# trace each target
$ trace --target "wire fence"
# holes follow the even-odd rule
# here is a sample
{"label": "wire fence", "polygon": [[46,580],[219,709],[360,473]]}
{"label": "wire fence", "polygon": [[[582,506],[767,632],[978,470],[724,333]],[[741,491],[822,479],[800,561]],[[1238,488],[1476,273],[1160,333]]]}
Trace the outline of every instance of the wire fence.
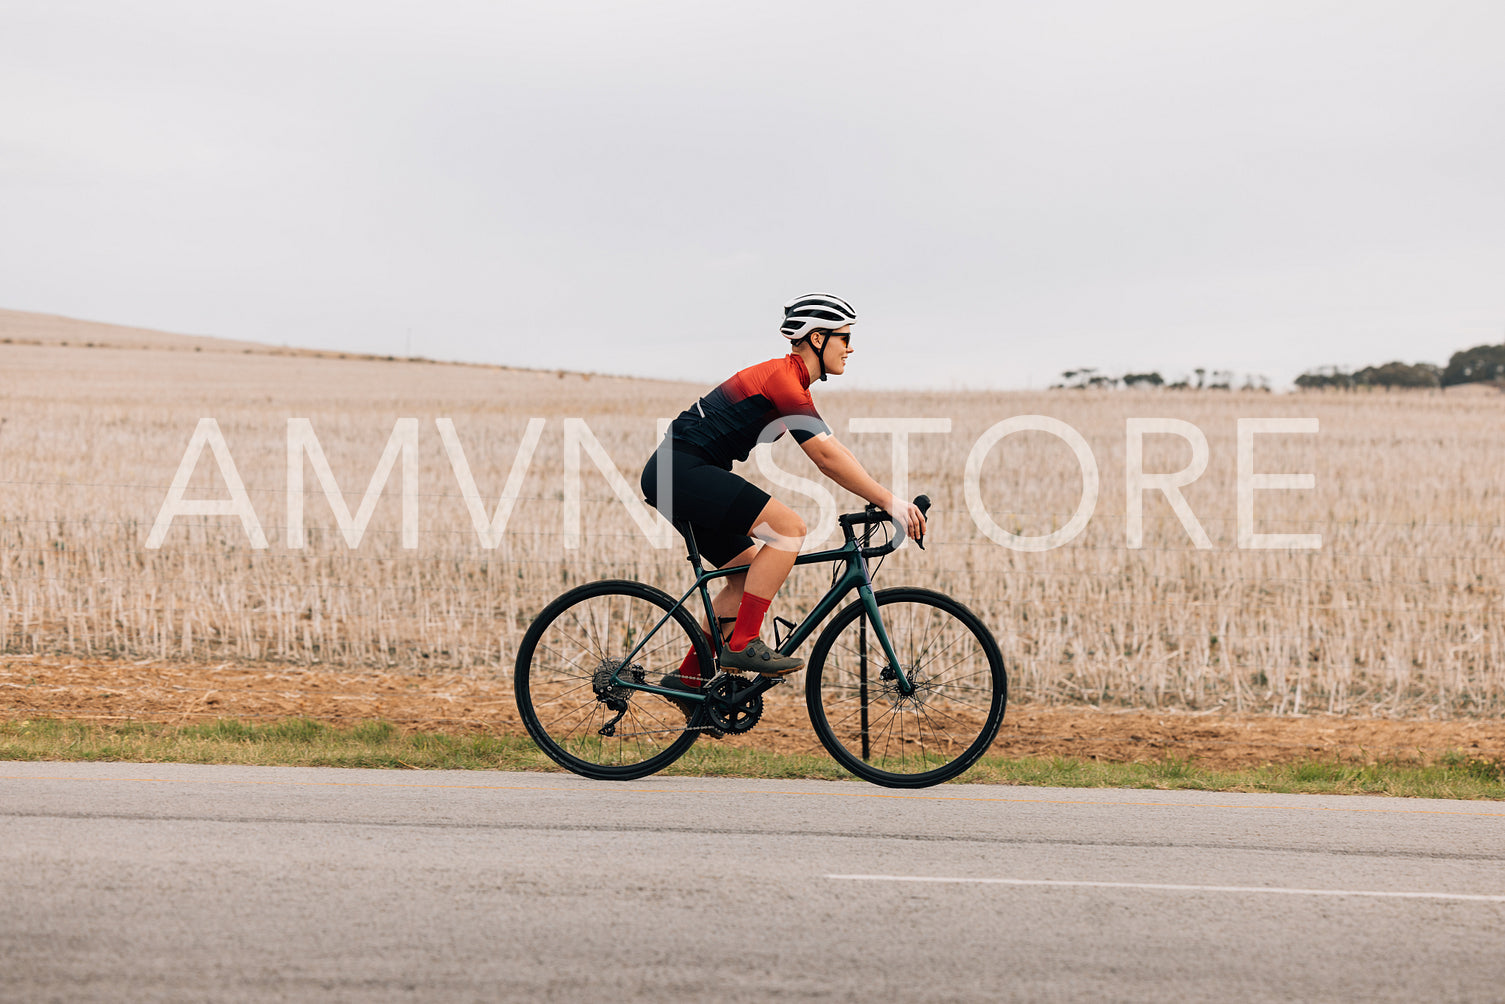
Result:
{"label": "wire fence", "polygon": [[[1505,523],[1485,523],[1470,521],[1399,519],[1395,520],[1351,519],[1307,519],[1280,517],[1283,524],[1313,527],[1324,526],[1333,528],[1376,527],[1463,529],[1505,531]],[[160,484],[109,482],[26,480],[0,480],[0,486],[19,487],[53,487],[91,489],[127,489],[153,492],[159,497],[166,497],[167,487]],[[976,512],[983,512],[991,517],[1016,516],[1066,520],[1075,515],[1075,511],[1057,510],[1020,510],[953,508],[932,507],[931,512],[971,517]],[[497,502],[534,502],[557,503],[562,499],[557,495],[504,494],[494,497]],[[407,493],[419,499],[448,499],[462,502],[471,497],[461,492],[417,492]],[[245,487],[247,494],[291,495],[286,487]],[[581,495],[578,499],[583,502],[622,504],[620,496]],[[1094,519],[1123,519],[1129,515],[1124,512],[1094,510]],[[1180,521],[1175,514],[1146,512],[1141,515],[1146,520]],[[404,492],[383,488],[367,495],[376,498],[401,498]],[[1236,523],[1238,518],[1197,515],[1199,522]],[[174,524],[186,525],[179,519]],[[151,523],[151,518],[139,522]],[[139,521],[127,521],[134,525]]]}

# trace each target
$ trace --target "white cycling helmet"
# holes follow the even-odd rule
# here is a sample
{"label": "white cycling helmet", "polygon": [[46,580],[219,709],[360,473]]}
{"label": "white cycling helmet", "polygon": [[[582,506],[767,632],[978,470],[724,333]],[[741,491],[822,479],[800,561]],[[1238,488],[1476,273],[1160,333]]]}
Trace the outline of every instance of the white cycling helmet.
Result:
{"label": "white cycling helmet", "polygon": [[855,322],[857,318],[854,310],[847,301],[828,293],[809,293],[795,298],[784,305],[784,320],[780,332],[791,341],[798,341],[814,330],[831,330]]}

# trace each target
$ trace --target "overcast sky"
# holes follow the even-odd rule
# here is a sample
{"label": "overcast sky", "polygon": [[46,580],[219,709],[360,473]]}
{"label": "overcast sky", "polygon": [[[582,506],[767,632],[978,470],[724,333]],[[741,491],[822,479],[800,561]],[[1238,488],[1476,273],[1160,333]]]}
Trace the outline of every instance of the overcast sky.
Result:
{"label": "overcast sky", "polygon": [[1070,366],[1179,372],[1198,366],[1264,373],[1281,382],[1315,365],[1431,360],[1505,335],[1505,3],[1160,2],[975,4],[619,2],[157,2],[0,0],[0,307],[275,343],[704,380],[781,352],[781,302],[813,288],[848,297],[861,315],[845,386],[1042,387]]}

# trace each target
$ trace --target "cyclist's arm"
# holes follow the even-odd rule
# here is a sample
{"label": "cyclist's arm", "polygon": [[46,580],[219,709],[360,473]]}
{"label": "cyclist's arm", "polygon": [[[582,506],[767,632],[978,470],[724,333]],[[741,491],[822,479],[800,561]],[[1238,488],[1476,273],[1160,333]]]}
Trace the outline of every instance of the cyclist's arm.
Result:
{"label": "cyclist's arm", "polygon": [[912,538],[925,533],[925,518],[914,505],[900,498],[885,488],[869,475],[852,453],[832,435],[824,434],[807,439],[801,446],[820,471],[843,488],[882,508],[903,522]]}

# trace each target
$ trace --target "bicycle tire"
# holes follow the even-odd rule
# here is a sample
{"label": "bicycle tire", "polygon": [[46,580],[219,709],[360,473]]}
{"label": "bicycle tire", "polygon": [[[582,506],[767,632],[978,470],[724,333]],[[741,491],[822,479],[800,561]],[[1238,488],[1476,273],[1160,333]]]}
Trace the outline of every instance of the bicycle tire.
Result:
{"label": "bicycle tire", "polygon": [[[667,612],[673,615],[643,649],[630,666],[641,681],[656,685],[663,674],[677,668],[690,646],[698,654],[704,680],[712,675],[713,657],[709,643],[691,614],[660,589],[632,580],[602,580],[576,587],[553,600],[534,620],[523,637],[515,665],[514,690],[518,709],[531,738],[553,761],[575,773],[597,780],[633,780],[659,771],[681,757],[697,739],[705,712],[697,708],[693,724],[674,704],[657,694],[623,688],[600,695],[601,671],[611,672],[610,659],[620,660]],[[609,737],[599,730],[618,713],[604,702],[610,695],[626,701],[626,708]]]}
{"label": "bicycle tire", "polygon": [[888,661],[860,600],[841,610],[821,633],[811,653],[806,682],[807,706],[816,735],[835,760],[858,777],[889,788],[926,787],[954,778],[970,767],[990,747],[1001,724],[1007,701],[1007,674],[995,639],[974,613],[949,596],[926,589],[898,588],[877,591],[875,598],[892,645],[916,691],[906,698],[898,693],[897,681],[881,677]]}

